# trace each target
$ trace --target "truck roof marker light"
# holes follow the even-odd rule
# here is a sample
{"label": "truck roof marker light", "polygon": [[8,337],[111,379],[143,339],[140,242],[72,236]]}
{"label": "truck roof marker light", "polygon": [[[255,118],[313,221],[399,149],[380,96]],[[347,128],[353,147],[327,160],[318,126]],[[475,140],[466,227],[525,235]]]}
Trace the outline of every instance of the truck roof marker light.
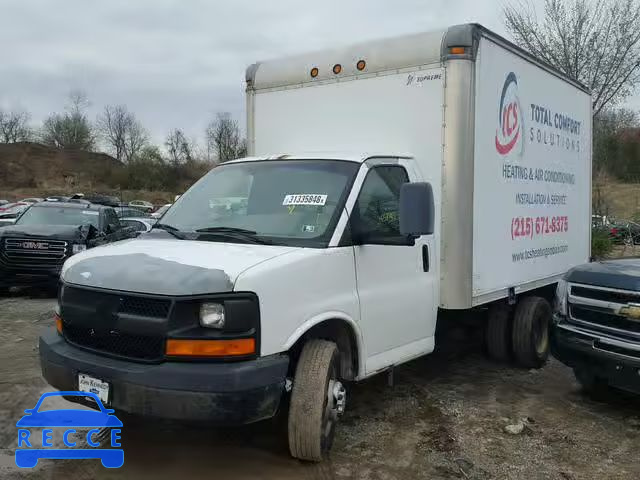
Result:
{"label": "truck roof marker light", "polygon": [[251,338],[243,338],[245,339],[223,340],[214,340],[168,339],[166,343],[166,355],[180,357],[219,357],[240,356],[249,355],[255,353],[255,339]]}
{"label": "truck roof marker light", "polygon": [[317,77],[319,73],[319,69],[317,67],[313,67],[310,72],[310,74],[312,78],[316,78]]}
{"label": "truck roof marker light", "polygon": [[340,74],[342,70],[342,66],[339,64],[335,64],[333,67],[333,73],[337,75],[338,74]]}
{"label": "truck roof marker light", "polygon": [[366,67],[366,61],[364,60],[359,60],[356,65],[357,70],[359,71],[363,71]]}
{"label": "truck roof marker light", "polygon": [[451,54],[458,55],[462,55],[466,53],[466,48],[464,47],[450,47],[449,49],[449,53]]}

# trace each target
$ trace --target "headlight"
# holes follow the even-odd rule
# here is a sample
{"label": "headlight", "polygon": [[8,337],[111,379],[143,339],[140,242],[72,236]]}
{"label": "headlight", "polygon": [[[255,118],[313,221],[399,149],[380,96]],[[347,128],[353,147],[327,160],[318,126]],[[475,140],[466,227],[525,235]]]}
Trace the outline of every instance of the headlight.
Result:
{"label": "headlight", "polygon": [[567,315],[568,289],[568,282],[562,278],[558,283],[556,289],[555,308],[555,312],[563,316]]}
{"label": "headlight", "polygon": [[86,250],[87,249],[86,245],[82,244],[73,244],[72,247],[72,254],[76,254]]}
{"label": "headlight", "polygon": [[219,303],[202,303],[200,307],[200,325],[204,327],[219,329],[223,328],[225,324],[225,313],[224,306]]}

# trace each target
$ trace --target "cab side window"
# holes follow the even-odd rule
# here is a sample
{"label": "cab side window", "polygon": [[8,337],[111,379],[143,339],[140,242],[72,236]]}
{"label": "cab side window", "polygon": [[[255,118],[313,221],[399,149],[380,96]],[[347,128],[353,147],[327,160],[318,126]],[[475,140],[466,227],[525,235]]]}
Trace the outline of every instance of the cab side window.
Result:
{"label": "cab side window", "polygon": [[368,172],[362,187],[352,215],[352,232],[355,239],[362,243],[398,244],[405,240],[399,229],[399,202],[401,185],[409,181],[407,172],[403,166],[377,166]]}
{"label": "cab side window", "polygon": [[109,208],[105,210],[105,221],[106,225],[115,225],[116,229],[122,228],[121,227],[120,221],[116,213],[112,208]]}

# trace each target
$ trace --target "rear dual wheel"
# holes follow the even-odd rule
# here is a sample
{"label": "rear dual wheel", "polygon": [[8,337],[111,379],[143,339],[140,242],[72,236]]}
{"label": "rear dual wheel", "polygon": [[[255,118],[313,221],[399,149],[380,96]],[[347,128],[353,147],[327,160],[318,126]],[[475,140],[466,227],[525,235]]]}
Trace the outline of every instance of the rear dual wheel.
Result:
{"label": "rear dual wheel", "polygon": [[548,361],[549,351],[549,329],[552,312],[551,307],[545,298],[531,296],[521,298],[514,309],[505,303],[494,304],[490,307],[486,333],[486,342],[487,352],[491,358],[499,361],[506,362],[513,359],[517,365],[527,368],[540,368]]}

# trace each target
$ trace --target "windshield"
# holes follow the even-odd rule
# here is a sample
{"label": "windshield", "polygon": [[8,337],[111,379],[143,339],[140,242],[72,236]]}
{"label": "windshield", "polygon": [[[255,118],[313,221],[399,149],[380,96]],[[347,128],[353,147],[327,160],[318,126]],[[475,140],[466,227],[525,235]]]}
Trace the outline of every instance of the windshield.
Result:
{"label": "windshield", "polygon": [[[240,229],[255,232],[256,237],[267,239],[276,244],[324,247],[328,243],[359,165],[354,162],[322,160],[270,160],[263,161],[236,163],[216,167],[184,194],[162,218],[162,223],[183,231],[193,231],[215,228]],[[222,241],[241,241],[228,234]]]}
{"label": "windshield", "polygon": [[44,207],[32,206],[19,218],[16,224],[21,225],[63,225],[78,226],[86,224],[90,224],[97,228],[99,225],[99,212],[94,210],[85,210],[78,208],[50,207]]}

